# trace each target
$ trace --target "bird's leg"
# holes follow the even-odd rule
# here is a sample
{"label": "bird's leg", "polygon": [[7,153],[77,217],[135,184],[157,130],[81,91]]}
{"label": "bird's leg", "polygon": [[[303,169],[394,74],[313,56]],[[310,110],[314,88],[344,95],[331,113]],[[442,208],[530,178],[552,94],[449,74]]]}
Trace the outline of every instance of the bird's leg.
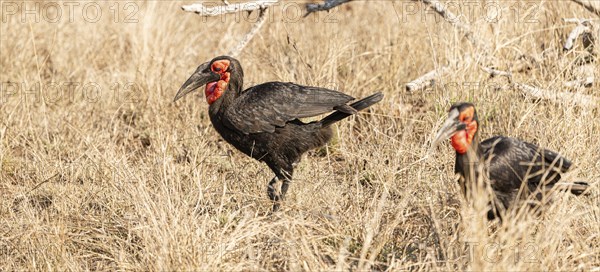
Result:
{"label": "bird's leg", "polygon": [[273,211],[275,212],[280,208],[281,202],[283,202],[288,189],[291,182],[293,170],[293,167],[289,167],[287,171],[282,169],[279,175],[274,178],[278,180],[280,179],[282,180],[282,184],[279,193],[275,195],[275,197],[271,199],[274,201],[273,207]]}
{"label": "bird's leg", "polygon": [[271,201],[278,201],[279,199],[280,194],[276,188],[277,187],[275,187],[279,180],[277,176],[276,176],[269,182],[268,187],[268,195]]}
{"label": "bird's leg", "polygon": [[[269,183],[267,192],[269,197],[273,202],[273,212],[275,212],[279,209],[287,191],[289,187],[292,178],[293,168],[292,166],[288,167],[287,166],[287,170],[283,169],[278,170],[276,175]],[[276,185],[280,179],[282,183],[280,187]]]}
{"label": "bird's leg", "polygon": [[282,201],[286,194],[292,179],[293,169],[294,168],[290,168],[290,170],[286,171],[287,170],[282,170],[282,174],[283,178],[282,177],[283,182],[281,188],[281,200],[282,198]]}
{"label": "bird's leg", "polygon": [[280,179],[276,176],[269,182],[267,191],[270,199],[273,203],[273,212],[275,212],[279,210],[280,206],[280,204],[283,198],[281,193],[277,185],[279,180]]}

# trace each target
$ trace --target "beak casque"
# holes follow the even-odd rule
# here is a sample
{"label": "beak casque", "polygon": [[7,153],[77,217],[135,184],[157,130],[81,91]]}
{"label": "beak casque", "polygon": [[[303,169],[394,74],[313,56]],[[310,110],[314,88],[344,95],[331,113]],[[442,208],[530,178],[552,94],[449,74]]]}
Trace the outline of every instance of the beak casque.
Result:
{"label": "beak casque", "polygon": [[220,75],[211,71],[208,68],[210,63],[208,62],[200,65],[197,69],[181,87],[173,100],[174,102],[178,100],[189,93],[208,83],[217,81],[220,79]]}

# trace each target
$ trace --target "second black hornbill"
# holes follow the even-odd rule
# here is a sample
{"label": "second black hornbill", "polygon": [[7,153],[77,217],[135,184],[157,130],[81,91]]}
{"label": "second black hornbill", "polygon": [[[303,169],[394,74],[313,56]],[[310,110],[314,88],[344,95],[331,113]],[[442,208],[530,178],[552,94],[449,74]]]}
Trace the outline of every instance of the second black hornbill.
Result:
{"label": "second black hornbill", "polygon": [[529,207],[540,207],[541,200],[553,191],[569,191],[578,196],[587,189],[588,184],[584,182],[568,182],[561,179],[561,175],[568,171],[572,165],[571,161],[553,151],[541,148],[531,143],[514,138],[502,136],[496,136],[480,142],[478,135],[479,122],[474,105],[470,103],[459,103],[451,106],[448,117],[434,140],[434,147],[442,140],[450,138],[452,145],[456,152],[455,172],[458,176],[458,180],[463,194],[468,198],[473,197],[474,185],[481,184],[492,189],[493,194],[487,216],[490,220],[496,218],[502,219],[502,214],[510,208],[514,208],[521,199],[533,204]]}
{"label": "second black hornbill", "polygon": [[[263,83],[243,90],[243,70],[238,60],[228,56],[221,56],[200,65],[187,81],[183,85],[175,96],[175,101],[200,87],[205,86],[205,96],[209,106],[209,115],[214,128],[226,141],[245,154],[255,159],[266,163],[276,175],[268,184],[268,195],[274,203],[273,210],[277,210],[287,191],[292,178],[294,167],[300,160],[302,155],[309,150],[323,146],[332,138],[331,124],[345,118],[380,101],[384,95],[380,93],[376,93],[363,99],[348,105],[354,98],[348,95],[324,88],[304,86],[292,83],[274,82]],[[321,120],[305,123],[299,119],[323,114],[335,111]],[[279,180],[282,184],[276,189]]]}

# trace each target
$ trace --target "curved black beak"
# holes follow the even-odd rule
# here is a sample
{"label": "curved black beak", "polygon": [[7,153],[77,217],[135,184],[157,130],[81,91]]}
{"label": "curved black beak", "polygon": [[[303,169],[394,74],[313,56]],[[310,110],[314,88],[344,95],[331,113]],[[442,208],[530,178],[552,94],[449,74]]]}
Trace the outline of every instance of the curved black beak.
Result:
{"label": "curved black beak", "polygon": [[447,139],[451,137],[459,131],[466,129],[466,125],[458,120],[459,114],[458,109],[452,109],[449,113],[448,117],[442,126],[439,130],[433,142],[433,147],[435,147],[442,141]]}
{"label": "curved black beak", "polygon": [[187,80],[181,87],[173,100],[174,102],[178,100],[184,96],[200,87],[206,85],[207,83],[214,82],[218,81],[220,79],[220,75],[211,71],[209,68],[209,62],[200,65],[192,75]]}

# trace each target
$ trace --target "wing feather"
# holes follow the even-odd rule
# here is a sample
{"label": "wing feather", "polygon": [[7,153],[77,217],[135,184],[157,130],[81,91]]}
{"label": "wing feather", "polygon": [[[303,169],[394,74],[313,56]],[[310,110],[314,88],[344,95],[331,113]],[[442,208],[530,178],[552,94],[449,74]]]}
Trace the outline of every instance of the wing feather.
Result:
{"label": "wing feather", "polygon": [[311,117],[333,111],[337,107],[342,107],[355,98],[336,91],[323,88],[303,86],[292,83],[271,82],[258,85],[251,88],[242,93],[240,97],[234,102],[225,113],[224,117],[228,122],[234,128],[246,134],[265,132],[274,132],[276,127],[283,127],[289,121],[299,118]]}
{"label": "wing feather", "polygon": [[522,180],[527,179],[529,186],[538,186],[542,183],[547,185],[555,183],[560,179],[560,175],[570,169],[571,163],[568,159],[553,151],[541,148],[534,144],[526,142],[513,138],[501,136],[497,136],[486,140],[481,143],[485,158],[488,163],[488,172],[491,180],[496,183],[497,188],[503,190],[508,190],[512,188],[519,188]]}

